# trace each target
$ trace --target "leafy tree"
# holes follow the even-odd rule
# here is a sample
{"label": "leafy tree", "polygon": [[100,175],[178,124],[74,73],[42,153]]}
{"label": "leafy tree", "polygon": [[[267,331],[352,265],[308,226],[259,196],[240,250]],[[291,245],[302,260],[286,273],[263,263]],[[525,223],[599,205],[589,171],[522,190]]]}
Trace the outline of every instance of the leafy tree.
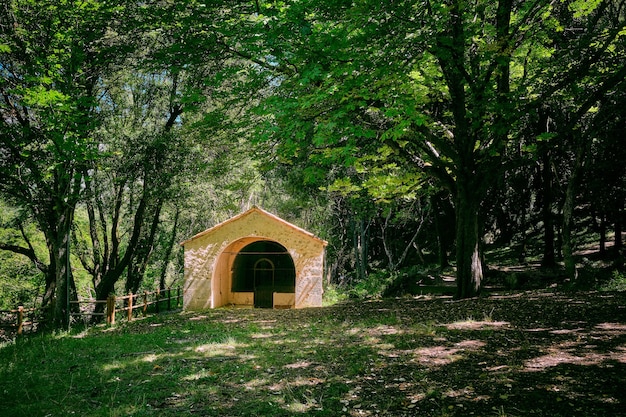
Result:
{"label": "leafy tree", "polygon": [[[480,215],[487,193],[507,169],[505,154],[519,145],[527,114],[536,112],[547,102],[570,98],[571,106],[558,133],[565,141],[588,111],[623,78],[622,62],[617,58],[623,29],[621,2],[611,1],[588,3],[576,1],[555,4],[549,1],[515,2],[511,0],[467,2],[452,0],[436,3],[428,1],[374,2],[259,2],[258,26],[266,41],[260,55],[258,39],[252,47],[241,40],[230,42],[254,55],[272,87],[270,96],[263,102],[264,137],[275,144],[284,158],[308,159],[309,174],[316,175],[315,165],[323,161],[350,167],[359,159],[367,161],[367,177],[376,176],[376,166],[403,158],[402,172],[413,176],[413,184],[419,184],[424,174],[438,181],[440,187],[447,188],[453,197],[456,216],[457,297],[472,297],[480,291],[482,279],[481,242],[484,230]],[[572,29],[583,26],[583,35],[572,35]],[[564,211],[564,224],[570,224],[569,209]],[[375,154],[384,155],[378,162],[370,158]],[[564,227],[564,242],[568,242],[568,229]],[[390,173],[389,179],[397,179],[397,173]],[[535,132],[548,138],[549,132]]]}
{"label": "leafy tree", "polygon": [[[98,148],[93,139],[93,132],[98,123],[96,91],[100,77],[123,56],[133,36],[133,30],[125,25],[133,14],[134,2],[66,1],[62,2],[50,1],[14,0],[2,4],[0,27],[0,91],[2,98],[0,105],[0,192],[17,206],[26,210],[45,235],[49,260],[37,260],[47,280],[42,304],[50,308],[49,317],[56,324],[67,323],[69,296],[75,300],[76,294],[69,259],[69,237],[76,207],[84,190],[83,174],[98,155]],[[21,247],[14,251],[22,254],[27,248]]]}
{"label": "leafy tree", "polygon": [[[186,222],[180,219],[180,211],[193,205],[191,192],[196,186],[209,188],[214,194],[218,176],[203,178],[213,170],[223,169],[222,175],[229,171],[239,143],[224,135],[232,117],[224,102],[228,98],[219,79],[228,85],[231,81],[222,78],[231,72],[227,59],[231,56],[220,43],[215,31],[223,29],[228,12],[225,5],[209,5],[195,1],[182,2],[162,2],[157,9],[144,10],[141,20],[144,24],[139,42],[144,47],[127,59],[125,67],[102,78],[100,112],[104,120],[96,135],[104,157],[90,168],[86,209],[89,219],[89,233],[81,237],[83,266],[92,274],[96,295],[100,300],[113,291],[117,282],[125,274],[125,292],[136,292],[141,286],[147,271],[154,275],[154,264],[160,264],[158,283],[163,288],[175,241],[182,238],[178,229]],[[154,259],[155,250],[160,250],[161,259]],[[198,199],[208,200],[206,193]]]}
{"label": "leafy tree", "polygon": [[283,68],[295,67],[294,74],[281,80],[277,93],[266,102],[266,114],[271,114],[268,131],[276,135],[275,125],[281,127],[283,153],[293,155],[312,144],[311,162],[324,158],[351,164],[357,158],[377,153],[389,156],[398,155],[406,162],[401,167],[412,166],[413,184],[419,183],[422,172],[428,173],[455,195],[458,289],[458,297],[470,297],[479,291],[482,274],[479,252],[480,231],[478,212],[491,178],[498,175],[498,155],[502,152],[510,123],[500,110],[510,108],[510,20],[513,6],[505,1],[498,7],[480,3],[475,11],[467,4],[455,1],[442,4],[400,2],[392,5],[370,2],[355,4],[290,4],[279,17],[272,18],[273,8],[267,5],[268,25],[272,29],[270,41],[290,39],[276,47],[273,43],[269,51]]}
{"label": "leafy tree", "polygon": [[552,119],[556,121],[553,136],[558,138],[566,147],[569,160],[562,212],[563,257],[568,276],[575,281],[577,274],[573,253],[574,245],[573,240],[574,214],[583,164],[589,152],[592,139],[597,138],[597,128],[619,113],[613,104],[615,96],[624,90],[626,72],[626,62],[624,58],[626,27],[625,3],[621,1],[605,1],[591,2],[574,1],[558,6],[545,24],[557,28],[549,33],[550,56],[542,66],[542,76],[539,83],[541,100],[551,103]]}
{"label": "leafy tree", "polygon": [[184,108],[173,101],[178,93],[178,83],[166,74],[143,74],[136,70],[131,73],[122,70],[104,79],[106,90],[102,91],[103,100],[99,110],[104,120],[95,135],[104,154],[87,172],[85,208],[89,221],[88,238],[79,237],[80,258],[83,265],[91,275],[97,299],[104,299],[111,293],[122,274],[126,272],[126,290],[136,292],[143,278],[158,231],[163,207],[176,196],[176,182],[186,173],[185,166],[191,153],[185,137],[177,131],[176,126]]}

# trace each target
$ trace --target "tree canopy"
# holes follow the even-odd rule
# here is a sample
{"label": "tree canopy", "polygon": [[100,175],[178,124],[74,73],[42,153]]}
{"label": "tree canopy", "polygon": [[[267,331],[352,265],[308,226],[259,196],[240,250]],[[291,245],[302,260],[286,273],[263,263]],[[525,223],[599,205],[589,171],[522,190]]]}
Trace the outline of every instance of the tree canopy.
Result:
{"label": "tree canopy", "polygon": [[626,2],[619,0],[392,1],[242,1],[210,2],[198,0],[148,2],[84,0],[62,1],[11,0],[0,5],[0,195],[2,202],[0,249],[28,259],[45,281],[39,302],[49,308],[51,322],[67,325],[68,305],[85,287],[101,298],[123,285],[125,292],[182,278],[176,242],[256,203],[310,228],[329,241],[328,283],[354,284],[379,269],[393,271],[431,263],[454,267],[459,299],[479,295],[489,267],[484,254],[491,245],[517,247],[519,259],[527,259],[530,244],[544,267],[555,268],[562,259],[566,275],[578,279],[574,255],[582,218],[598,236],[605,256],[609,229],[614,237],[616,260],[620,266],[625,172],[609,160],[619,157],[623,144],[626,65]]}
{"label": "tree canopy", "polygon": [[[480,217],[488,191],[497,180],[526,157],[532,160],[537,142],[559,140],[573,152],[571,187],[575,186],[586,135],[624,86],[624,2],[517,2],[504,0],[497,2],[431,1],[385,2],[309,2],[266,4],[263,20],[270,41],[264,55],[273,57],[268,77],[279,71],[273,82],[271,95],[260,104],[265,120],[260,136],[277,144],[280,154],[307,165],[305,181],[330,181],[347,192],[367,190],[374,199],[410,197],[427,190],[432,182],[451,193],[456,214],[456,258],[458,297],[470,297],[479,293],[483,276],[480,247],[484,230]],[[565,249],[568,245],[569,204],[564,205]],[[327,178],[328,166],[346,168],[339,178]],[[548,117],[553,122],[533,127],[534,119]]]}

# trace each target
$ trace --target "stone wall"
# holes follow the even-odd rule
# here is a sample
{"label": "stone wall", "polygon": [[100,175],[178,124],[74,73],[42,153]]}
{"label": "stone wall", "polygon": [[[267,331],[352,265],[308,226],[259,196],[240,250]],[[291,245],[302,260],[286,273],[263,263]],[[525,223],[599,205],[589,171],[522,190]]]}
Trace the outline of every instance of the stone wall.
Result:
{"label": "stone wall", "polygon": [[[230,304],[252,303],[251,297],[231,292],[231,271],[235,256],[245,246],[259,240],[271,240],[287,248],[294,262],[296,273],[296,288],[292,306],[298,308],[322,305],[322,284],[325,242],[305,231],[273,215],[255,207],[242,214],[203,232],[182,243],[185,249],[185,276],[184,309],[198,310]],[[284,307],[286,298],[279,294],[280,305]]]}

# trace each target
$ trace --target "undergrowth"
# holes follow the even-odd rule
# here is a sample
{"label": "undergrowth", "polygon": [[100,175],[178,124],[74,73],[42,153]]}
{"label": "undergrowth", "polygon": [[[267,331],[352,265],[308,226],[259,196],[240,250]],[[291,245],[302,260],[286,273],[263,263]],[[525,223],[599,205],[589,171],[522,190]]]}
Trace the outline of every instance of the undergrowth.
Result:
{"label": "undergrowth", "polygon": [[618,270],[614,270],[610,279],[605,283],[601,285],[600,289],[604,291],[626,291],[626,273]]}
{"label": "undergrowth", "polygon": [[453,283],[444,283],[443,279],[443,275],[453,274],[452,270],[441,271],[437,266],[429,265],[419,265],[403,268],[395,271],[391,271],[384,269],[379,269],[369,272],[364,279],[358,281],[348,288],[344,289],[350,298],[363,299],[376,299],[390,297],[418,295],[423,293],[448,294],[453,294]]}

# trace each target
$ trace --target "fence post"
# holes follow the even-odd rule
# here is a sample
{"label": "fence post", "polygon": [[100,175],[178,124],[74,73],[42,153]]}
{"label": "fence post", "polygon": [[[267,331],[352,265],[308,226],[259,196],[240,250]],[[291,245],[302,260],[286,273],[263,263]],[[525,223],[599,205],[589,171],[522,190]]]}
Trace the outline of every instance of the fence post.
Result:
{"label": "fence post", "polygon": [[143,298],[144,303],[143,304],[143,316],[145,317],[147,313],[147,308],[148,292],[146,291],[144,291]]}
{"label": "fence post", "polygon": [[17,318],[17,334],[20,335],[23,333],[24,310],[24,309],[23,305],[18,307]]}
{"label": "fence post", "polygon": [[132,321],[133,303],[133,295],[132,290],[129,294],[127,316],[127,321]]}
{"label": "fence post", "polygon": [[111,294],[107,299],[107,323],[111,325],[115,324],[115,304],[116,300],[114,294]]}
{"label": "fence post", "polygon": [[158,288],[156,292],[156,296],[155,307],[156,313],[159,313],[159,308],[160,292],[160,288]]}
{"label": "fence post", "polygon": [[168,310],[171,310],[171,287],[168,287],[167,298],[167,305]]}

